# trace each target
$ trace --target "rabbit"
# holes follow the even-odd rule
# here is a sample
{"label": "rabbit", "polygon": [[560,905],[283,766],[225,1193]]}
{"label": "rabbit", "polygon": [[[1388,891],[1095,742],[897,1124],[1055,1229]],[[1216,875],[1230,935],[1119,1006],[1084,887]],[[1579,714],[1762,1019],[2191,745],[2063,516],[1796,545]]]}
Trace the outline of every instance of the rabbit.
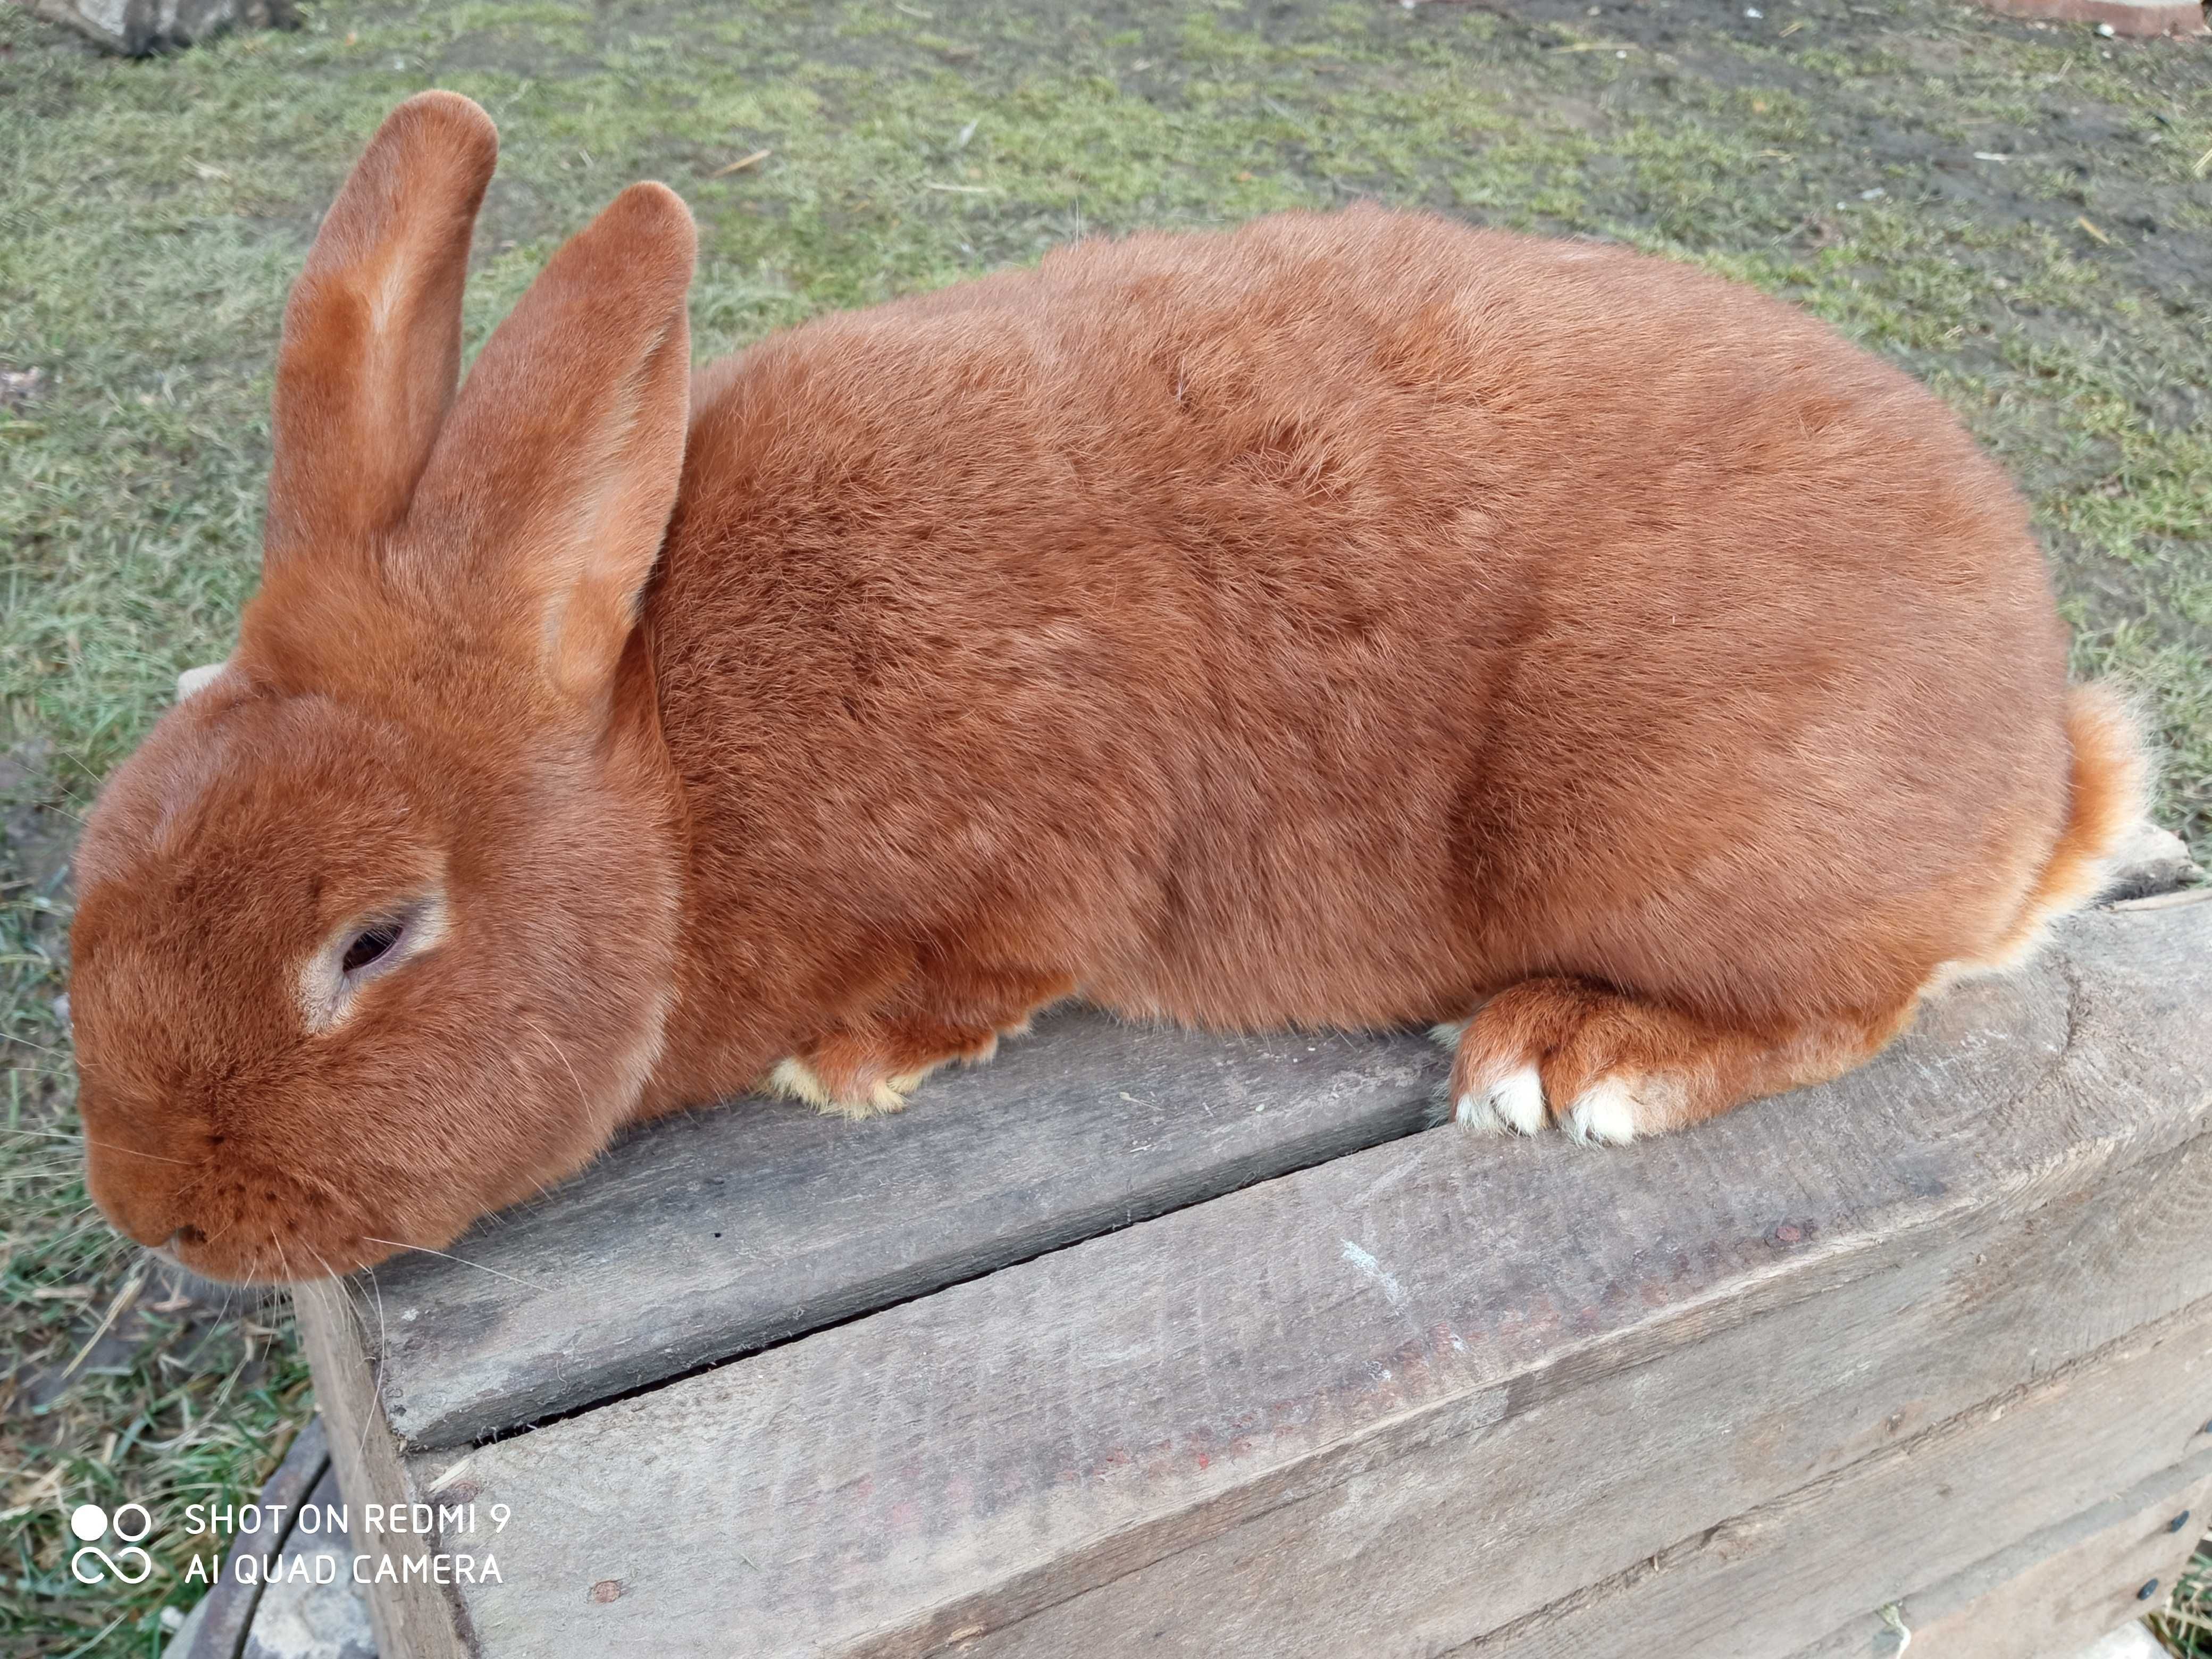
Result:
{"label": "rabbit", "polygon": [[71,1000],[93,1194],[121,1231],[210,1276],[310,1278],[450,1243],[477,1218],[578,1171],[627,1123],[762,1090],[856,1117],[896,1110],[936,1067],[977,1060],[1060,1000],[1218,1030],[1436,1027],[1453,1048],[1447,1109],[1469,1127],[1628,1143],[1856,1066],[1950,978],[2016,964],[2054,916],[2088,898],[2144,787],[2142,743],[2120,698],[2067,683],[2065,634],[2021,498],[1935,396],[1791,307],[1683,264],[1594,243],[1537,240],[1371,206],[1267,217],[1234,230],[1083,240],[1026,269],[804,324],[691,375],[685,308],[696,232],[675,193],[635,184],[556,253],[458,385],[464,273],[497,137],[476,105],[435,91],[407,100],[379,130],[326,216],[287,307],[278,360],[262,580],[228,656],[107,781],[80,846]]}

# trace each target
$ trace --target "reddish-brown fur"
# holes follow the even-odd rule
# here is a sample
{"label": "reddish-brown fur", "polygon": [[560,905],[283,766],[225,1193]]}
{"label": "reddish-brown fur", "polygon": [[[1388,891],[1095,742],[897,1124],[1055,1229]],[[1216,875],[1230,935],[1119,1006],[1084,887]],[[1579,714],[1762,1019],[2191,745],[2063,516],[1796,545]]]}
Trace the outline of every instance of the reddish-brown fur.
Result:
{"label": "reddish-brown fur", "polygon": [[[1085,242],[1021,271],[793,330],[700,375],[678,483],[690,222],[666,191],[636,186],[558,257],[480,360],[443,424],[468,224],[491,163],[489,125],[464,100],[429,94],[394,114],[331,213],[286,321],[264,582],[223,676],[169,716],[106,791],[83,848],[75,997],[95,1195],[125,1230],[222,1274],[313,1273],[450,1239],[473,1218],[581,1164],[620,1121],[769,1083],[846,1111],[890,1109],[933,1064],[973,1057],[1061,996],[1224,1028],[1470,1020],[1453,1073],[1463,1117],[1516,1121],[1484,1092],[1533,1067],[1555,1117],[1600,1137],[1669,1127],[1856,1064],[1947,975],[2006,963],[2086,890],[2133,806],[2138,760],[2125,719],[2064,683],[2064,639],[2019,497],[1936,398],[1792,309],[1678,264],[1370,210],[1270,218],[1228,234]],[[287,980],[372,914],[435,893],[451,932],[356,992],[337,1028],[317,1030]],[[373,340],[353,300],[372,269],[408,273]]]}

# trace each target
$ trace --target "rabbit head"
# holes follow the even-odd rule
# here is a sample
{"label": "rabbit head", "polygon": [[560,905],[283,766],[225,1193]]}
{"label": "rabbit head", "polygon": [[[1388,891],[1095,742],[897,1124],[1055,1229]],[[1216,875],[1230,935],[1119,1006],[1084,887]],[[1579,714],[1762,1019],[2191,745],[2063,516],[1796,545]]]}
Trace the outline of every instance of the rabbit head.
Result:
{"label": "rabbit head", "polygon": [[408,1247],[442,1247],[477,1217],[579,1168],[633,1109],[660,1044],[676,952],[682,805],[657,721],[648,645],[634,622],[678,490],[689,388],[685,298],[696,242],[688,211],[664,186],[633,185],[560,251],[489,341],[459,392],[462,295],[473,222],[496,160],[493,125],[467,99],[431,92],[404,103],[380,128],[325,220],[287,307],[277,373],[262,582],[222,670],[169,713],[106,786],[79,848],[71,995],[91,1194],[119,1230],[210,1276],[248,1280],[348,1271]]}

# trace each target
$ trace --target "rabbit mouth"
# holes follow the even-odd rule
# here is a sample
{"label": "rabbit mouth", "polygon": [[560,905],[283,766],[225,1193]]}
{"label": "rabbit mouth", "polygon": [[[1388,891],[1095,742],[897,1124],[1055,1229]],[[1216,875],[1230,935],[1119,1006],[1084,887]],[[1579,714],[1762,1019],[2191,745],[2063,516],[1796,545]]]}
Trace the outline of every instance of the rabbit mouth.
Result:
{"label": "rabbit mouth", "polygon": [[224,1284],[251,1285],[271,1282],[282,1276],[272,1271],[278,1258],[273,1257],[264,1265],[261,1252],[250,1252],[225,1261],[210,1259],[227,1253],[211,1249],[209,1236],[198,1226],[187,1224],[178,1226],[162,1243],[144,1247],[155,1256],[198,1277]]}
{"label": "rabbit mouth", "polygon": [[397,1252],[367,1235],[346,1243],[311,1238],[292,1231],[263,1237],[258,1243],[232,1239],[227,1228],[211,1236],[196,1224],[179,1225],[162,1243],[143,1245],[149,1254],[199,1279],[234,1285],[266,1286],[343,1276],[377,1264]]}

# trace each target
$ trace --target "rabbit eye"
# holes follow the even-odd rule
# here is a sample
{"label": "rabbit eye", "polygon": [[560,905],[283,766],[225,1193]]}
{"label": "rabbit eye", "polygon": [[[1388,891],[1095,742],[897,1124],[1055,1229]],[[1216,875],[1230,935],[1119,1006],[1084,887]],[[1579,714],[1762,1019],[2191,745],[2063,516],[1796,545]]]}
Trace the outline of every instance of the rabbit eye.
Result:
{"label": "rabbit eye", "polygon": [[349,945],[341,961],[342,971],[349,974],[356,972],[386,955],[400,939],[404,925],[400,921],[382,922],[363,930]]}
{"label": "rabbit eye", "polygon": [[448,930],[448,917],[442,893],[434,890],[402,903],[383,906],[333,932],[320,948],[301,959],[294,988],[297,1007],[309,1033],[332,1030],[348,1017],[357,993],[387,974],[395,973],[438,945]]}

